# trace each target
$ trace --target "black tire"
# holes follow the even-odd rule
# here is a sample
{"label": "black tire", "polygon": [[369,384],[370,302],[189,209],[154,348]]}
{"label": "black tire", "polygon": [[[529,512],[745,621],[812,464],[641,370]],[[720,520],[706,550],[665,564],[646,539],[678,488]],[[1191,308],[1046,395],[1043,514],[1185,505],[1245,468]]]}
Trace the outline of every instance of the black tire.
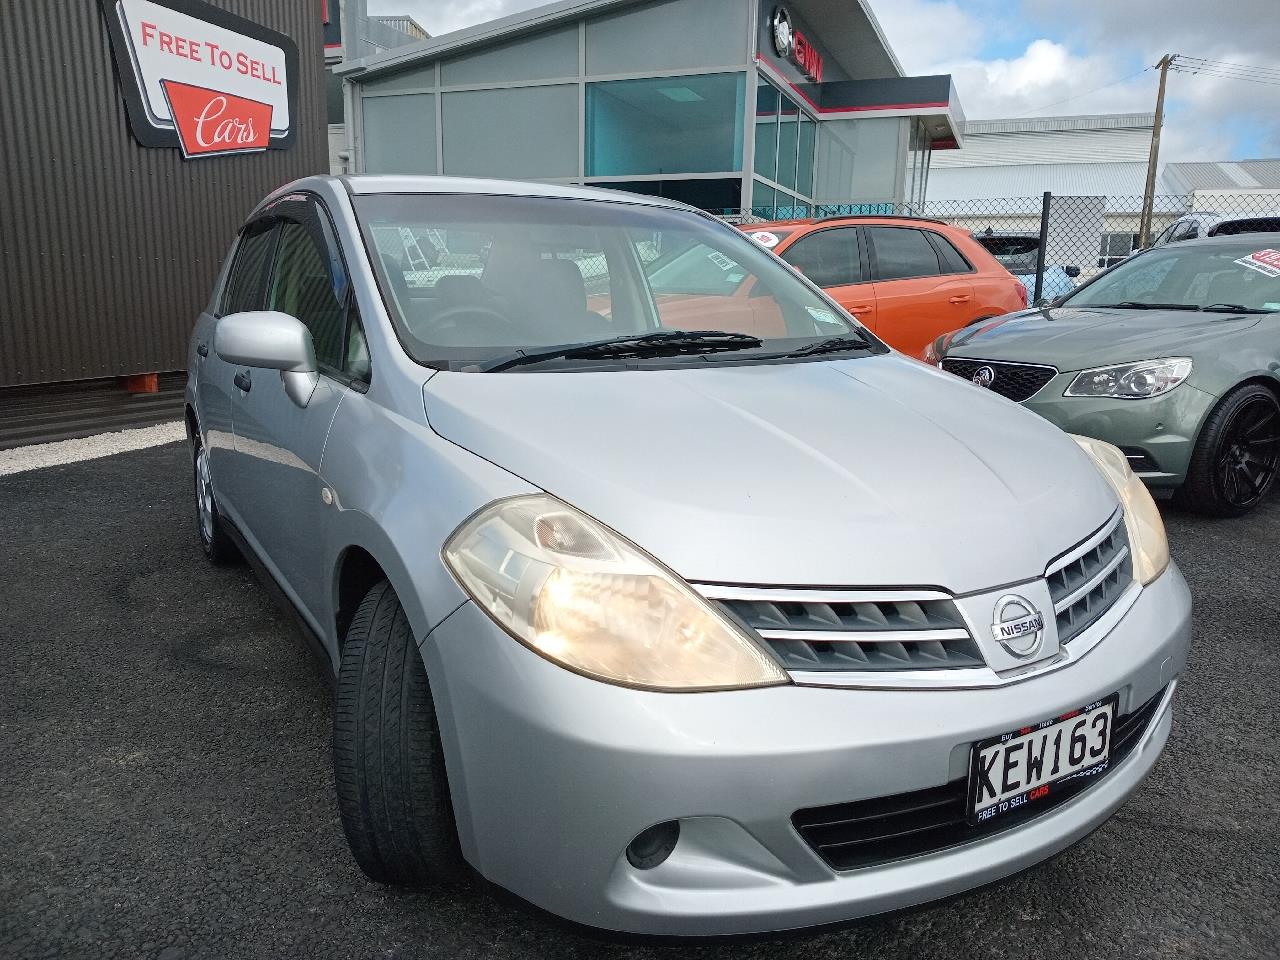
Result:
{"label": "black tire", "polygon": [[225,565],[236,562],[240,557],[237,548],[226,532],[225,523],[221,517],[213,491],[207,452],[197,431],[191,436],[194,490],[196,503],[196,526],[200,542],[206,558],[215,565]]}
{"label": "black tire", "polygon": [[965,327],[972,327],[990,320],[994,318],[994,315],[989,315],[976,318],[970,321]]}
{"label": "black tire", "polygon": [[1280,399],[1268,388],[1260,384],[1246,384],[1226,395],[1208,416],[1194,450],[1185,481],[1174,497],[1180,505],[1209,516],[1231,517],[1244,515],[1261,503],[1274,487],[1280,458]]}
{"label": "black tire", "polygon": [[383,580],[370,590],[355,613],[343,649],[335,699],[333,747],[336,786],[342,825],[355,860],[367,877],[377,882],[407,885],[438,884],[456,879],[463,869],[436,716],[425,667],[403,610],[390,584]]}

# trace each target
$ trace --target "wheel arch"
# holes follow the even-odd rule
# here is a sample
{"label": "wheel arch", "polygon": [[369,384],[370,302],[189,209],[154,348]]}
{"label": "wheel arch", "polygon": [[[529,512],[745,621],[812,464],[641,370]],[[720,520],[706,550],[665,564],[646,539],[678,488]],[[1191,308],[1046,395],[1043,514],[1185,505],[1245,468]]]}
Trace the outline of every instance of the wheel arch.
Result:
{"label": "wheel arch", "polygon": [[352,544],[339,552],[334,573],[333,596],[333,627],[337,648],[340,653],[349,627],[357,609],[370,589],[383,579],[390,580],[383,566],[372,553],[361,546]]}

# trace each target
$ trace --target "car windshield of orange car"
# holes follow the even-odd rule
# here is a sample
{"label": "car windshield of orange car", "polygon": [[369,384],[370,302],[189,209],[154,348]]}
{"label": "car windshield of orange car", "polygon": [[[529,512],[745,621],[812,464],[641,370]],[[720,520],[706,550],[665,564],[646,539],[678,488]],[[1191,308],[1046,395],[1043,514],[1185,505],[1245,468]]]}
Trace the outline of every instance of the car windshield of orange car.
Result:
{"label": "car windshield of orange car", "polygon": [[528,361],[535,354],[561,368],[615,361],[633,365],[786,359],[847,351],[877,353],[887,349],[832,302],[797,278],[789,268],[740,232],[697,213],[637,203],[487,195],[378,194],[354,197],[354,204],[383,297],[404,348],[419,363],[449,369],[488,369],[512,356]]}

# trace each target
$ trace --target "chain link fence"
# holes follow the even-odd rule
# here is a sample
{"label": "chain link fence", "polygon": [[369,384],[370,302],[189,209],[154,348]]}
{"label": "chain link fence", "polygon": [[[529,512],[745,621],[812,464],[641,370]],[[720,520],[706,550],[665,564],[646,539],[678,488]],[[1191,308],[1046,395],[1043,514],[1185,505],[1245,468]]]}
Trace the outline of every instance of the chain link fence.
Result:
{"label": "chain link fence", "polygon": [[[1034,299],[1053,299],[1138,250],[1143,196],[1063,196],[1046,193],[1038,197],[932,201],[916,206],[891,202],[781,206],[719,211],[727,221],[742,224],[815,217],[870,216],[917,216],[940,220],[968,230],[1013,274],[1022,280]],[[1180,196],[1155,196],[1149,233],[1154,243],[1212,235],[1280,229],[1280,192],[1219,191]]]}

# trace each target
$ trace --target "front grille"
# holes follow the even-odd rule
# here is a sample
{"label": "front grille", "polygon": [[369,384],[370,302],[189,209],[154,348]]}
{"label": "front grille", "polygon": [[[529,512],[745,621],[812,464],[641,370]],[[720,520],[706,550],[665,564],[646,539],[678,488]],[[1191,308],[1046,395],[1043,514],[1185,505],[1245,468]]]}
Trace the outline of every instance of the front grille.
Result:
{"label": "front grille", "polygon": [[952,599],[907,594],[896,598],[891,594],[805,597],[792,593],[772,594],[762,590],[756,595],[717,597],[716,602],[759,635],[788,670],[817,671],[931,670],[982,667],[985,663]]}
{"label": "front grille", "polygon": [[1058,372],[1055,367],[947,357],[942,360],[942,369],[964,379],[972,381],[981,369],[988,368],[993,376],[988,388],[992,391],[1015,402],[1027,400],[1041,390]]}
{"label": "front grille", "polygon": [[1086,542],[1050,565],[1046,577],[1056,616],[1060,644],[1067,644],[1094,623],[1115,603],[1132,581],[1132,562],[1123,515],[1119,513]]}
{"label": "front grille", "polygon": [[1130,713],[1117,718],[1113,727],[1111,765],[1101,775],[1064,782],[1061,788],[1041,803],[1032,803],[989,824],[977,826],[967,823],[968,780],[964,777],[938,787],[890,796],[799,810],[791,816],[794,827],[814,851],[834,870],[844,871],[874,866],[939,851],[1009,829],[1047,812],[1106,777],[1132,751],[1160,705],[1165,691],[1161,691]]}

